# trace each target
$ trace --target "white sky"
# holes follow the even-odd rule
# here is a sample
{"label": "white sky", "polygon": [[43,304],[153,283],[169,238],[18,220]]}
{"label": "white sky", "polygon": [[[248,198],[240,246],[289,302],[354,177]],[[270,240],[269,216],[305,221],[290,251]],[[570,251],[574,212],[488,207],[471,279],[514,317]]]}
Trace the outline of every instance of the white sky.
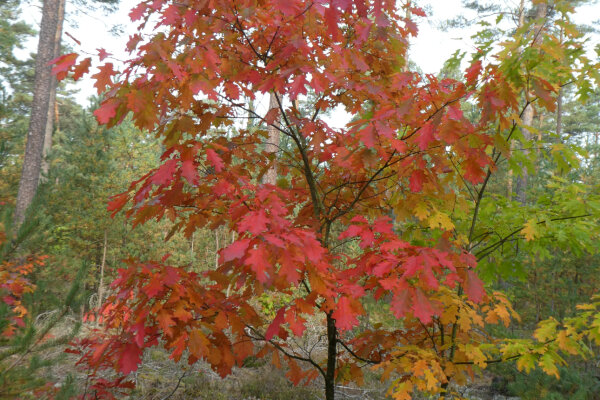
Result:
{"label": "white sky", "polygon": [[[419,21],[419,36],[411,41],[410,58],[426,73],[435,73],[439,71],[444,62],[448,58],[458,49],[469,52],[471,44],[468,32],[458,32],[446,33],[440,31],[434,26],[441,21],[452,18],[463,12],[460,0],[420,0],[417,4],[433,12],[427,21]],[[110,53],[121,59],[126,58],[126,54],[123,50],[130,34],[135,31],[135,24],[130,23],[128,15],[129,11],[140,0],[121,0],[119,10],[115,13],[105,17],[101,12],[83,14],[80,9],[75,18],[78,26],[73,26],[73,21],[67,21],[64,31],[72,35],[81,42],[81,46],[77,46],[67,35],[63,35],[63,43],[76,47],[76,51],[85,57],[84,53],[97,54],[97,48],[103,48]],[[600,18],[600,4],[596,3],[581,8],[574,18],[579,23],[589,23]],[[75,85],[80,90],[76,97],[77,101],[84,105],[88,103],[88,97],[96,93],[92,81],[89,77],[83,79]],[[27,2],[23,7],[23,19],[39,28],[40,8]],[[109,31],[116,23],[124,26],[125,32],[118,36],[111,35]],[[69,1],[67,7],[67,13],[73,13],[79,10]],[[37,41],[37,37],[28,44],[28,49],[35,48]],[[503,0],[510,4],[517,0]]]}

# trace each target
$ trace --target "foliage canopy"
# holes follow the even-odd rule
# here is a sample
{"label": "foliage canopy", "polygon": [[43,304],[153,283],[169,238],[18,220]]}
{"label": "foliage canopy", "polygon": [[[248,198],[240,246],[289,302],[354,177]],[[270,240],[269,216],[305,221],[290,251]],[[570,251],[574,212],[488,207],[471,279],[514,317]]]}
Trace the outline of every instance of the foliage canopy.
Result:
{"label": "foliage canopy", "polygon": [[[418,30],[409,16],[425,16],[420,9],[391,0],[177,0],[143,1],[131,11],[132,22],[139,21],[139,31],[126,45],[132,56],[121,71],[109,60],[94,75],[97,90],[106,97],[95,114],[99,122],[110,127],[121,123],[130,112],[138,128],[153,131],[165,147],[160,166],[134,181],[127,191],[114,197],[107,208],[114,213],[124,209],[135,225],[165,218],[173,225],[168,237],[180,230],[188,237],[201,228],[224,227],[234,233],[232,242],[221,250],[217,268],[203,273],[167,264],[168,254],[160,261],[129,260],[112,286],[114,292],[104,307],[105,333],[81,341],[82,361],[98,370],[112,367],[121,374],[113,381],[98,378],[92,387],[96,395],[112,396],[110,389],[130,387],[125,377],[137,368],[145,348],[161,345],[177,360],[185,356],[191,364],[203,358],[223,376],[250,356],[271,356],[274,364],[287,363],[289,379],[296,384],[323,377],[327,400],[334,398],[335,381],[362,381],[362,366],[373,365],[396,379],[390,390],[397,399],[408,399],[414,389],[434,393],[447,392],[450,379],[462,382],[478,367],[514,357],[526,371],[537,363],[547,372],[555,375],[560,351],[586,354],[580,342],[585,336],[599,341],[598,326],[592,322],[598,302],[582,307],[587,312],[562,325],[545,320],[530,341],[507,341],[496,347],[484,331],[485,324],[508,323],[516,316],[504,294],[486,290],[476,271],[478,260],[494,275],[494,253],[517,236],[535,244],[543,226],[552,235],[563,229],[563,222],[590,217],[598,213],[595,201],[573,204],[559,197],[587,193],[582,187],[557,184],[543,205],[523,205],[528,212],[505,219],[499,233],[495,228],[500,203],[516,209],[520,205],[506,197],[493,204],[485,192],[502,162],[508,160],[515,173],[532,166],[531,152],[511,154],[511,141],[524,141],[522,114],[530,104],[554,112],[558,88],[573,82],[585,98],[599,73],[584,54],[578,31],[569,20],[569,2],[553,2],[556,24],[562,28],[560,41],[544,20],[530,20],[502,43],[494,43],[484,31],[478,38],[480,46],[459,80],[420,75],[406,69],[408,41]],[[91,58],[78,62],[76,54],[66,54],[55,61],[54,73],[77,79],[90,70]],[[393,324],[372,323],[365,307],[367,301],[388,301]],[[354,117],[343,128],[332,127],[322,115],[341,106]],[[550,152],[564,169],[578,160],[572,148],[558,143]],[[322,344],[298,345],[309,321],[322,326]],[[262,114],[248,104],[267,93],[275,97],[278,107]],[[267,127],[273,127],[285,140],[276,152],[269,150]],[[266,292],[275,297],[275,312],[267,313],[256,299]],[[262,179],[271,168],[278,170],[277,183]]]}

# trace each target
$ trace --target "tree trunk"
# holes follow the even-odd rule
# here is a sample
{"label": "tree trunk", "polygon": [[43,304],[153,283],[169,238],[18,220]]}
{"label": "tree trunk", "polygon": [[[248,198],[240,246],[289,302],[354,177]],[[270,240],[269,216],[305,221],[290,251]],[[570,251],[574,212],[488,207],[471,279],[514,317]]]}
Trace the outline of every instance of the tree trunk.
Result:
{"label": "tree trunk", "polygon": [[[526,166],[522,166],[521,176],[516,178],[515,186],[516,200],[520,203],[525,204],[527,199],[526,195],[528,179],[528,172]],[[532,105],[527,105],[523,113],[522,123],[526,126],[530,126],[533,124],[534,110]],[[524,140],[524,146],[523,152],[526,157],[529,153],[529,146],[532,136],[530,131],[526,128],[522,127],[522,132]]]}
{"label": "tree trunk", "polygon": [[327,337],[328,341],[327,358],[327,368],[325,374],[325,392],[326,400],[335,400],[335,375],[337,352],[337,332],[335,322],[330,313],[327,316]]}
{"label": "tree trunk", "polygon": [[[273,126],[268,126],[268,141],[266,147],[266,151],[273,154],[275,157],[279,148],[280,140],[280,134],[277,128]],[[272,165],[266,173],[264,179],[264,183],[275,185],[277,181],[277,170],[275,161],[273,161]],[[271,92],[269,99],[269,110],[280,108],[276,98],[275,94]],[[274,124],[278,124],[277,123],[278,118],[276,118]]]}
{"label": "tree trunk", "polygon": [[44,0],[42,11],[42,16],[36,60],[34,91],[29,127],[26,142],[25,154],[17,198],[14,218],[15,226],[19,227],[23,221],[27,210],[32,202],[37,190],[40,175],[45,132],[48,116],[50,97],[52,89],[51,68],[48,64],[53,58],[56,33],[59,22],[60,3],[64,0]]}
{"label": "tree trunk", "polygon": [[[41,179],[47,176],[49,169],[49,155],[52,145],[52,140],[55,124],[58,130],[58,105],[56,102],[57,79],[53,76],[51,76],[51,86],[47,120],[45,128],[44,141],[42,160],[42,172]],[[65,6],[66,0],[59,0],[58,22],[55,33],[54,40],[54,45],[53,58],[57,58],[60,54],[61,50],[61,43],[62,31],[64,20]]]}
{"label": "tree trunk", "polygon": [[[558,91],[557,98],[556,121],[556,134],[559,140],[560,140],[562,132],[562,126],[563,104],[563,89],[561,85]],[[562,45],[563,39],[563,29],[561,26],[560,31],[559,43]]]}
{"label": "tree trunk", "polygon": [[[507,179],[507,197],[509,201],[512,200],[513,192],[513,170],[509,168]],[[525,5],[524,0],[520,0],[519,8],[518,13],[518,28],[522,27],[525,22]],[[511,155],[515,148],[514,141],[513,139],[510,143],[510,149]]]}
{"label": "tree trunk", "polygon": [[102,305],[104,294],[104,276],[106,260],[107,248],[107,229],[104,230],[103,253],[100,268],[100,274],[98,292],[98,300],[97,307],[99,311]]}
{"label": "tree trunk", "polygon": [[[517,178],[515,185],[516,199],[522,204],[526,203],[527,197],[526,197],[528,178],[528,170],[523,166],[522,176]],[[540,40],[542,35],[539,31],[543,29],[543,22],[540,21],[547,16],[547,4],[541,3],[536,5],[536,13],[535,17],[538,21],[534,26],[534,33],[536,37],[532,45],[535,46]],[[532,104],[528,104],[523,113],[522,121],[524,126],[533,126],[534,109]],[[532,138],[531,132],[526,128],[522,126],[522,132],[525,143],[524,153],[526,157],[529,153],[528,147]],[[528,99],[530,95],[526,94],[526,98]]]}

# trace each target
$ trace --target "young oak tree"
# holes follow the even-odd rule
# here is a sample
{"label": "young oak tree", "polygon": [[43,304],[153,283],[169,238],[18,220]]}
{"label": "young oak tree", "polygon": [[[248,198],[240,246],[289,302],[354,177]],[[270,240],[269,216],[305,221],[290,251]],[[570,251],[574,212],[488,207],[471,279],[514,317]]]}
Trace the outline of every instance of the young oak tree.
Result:
{"label": "young oak tree", "polygon": [[[480,203],[500,155],[508,157],[507,143],[519,125],[523,108],[537,99],[544,107],[552,107],[556,82],[520,69],[518,49],[536,46],[538,32],[523,29],[521,41],[502,43],[498,58],[487,59],[485,50],[475,55],[462,80],[423,77],[406,69],[408,39],[418,31],[407,15],[424,16],[420,9],[391,0],[143,0],[129,15],[140,27],[126,45],[133,56],[119,72],[111,61],[101,65],[96,76],[96,88],[107,97],[95,113],[100,123],[113,127],[131,112],[137,127],[154,131],[166,147],[161,165],[131,184],[129,190],[114,197],[108,208],[115,213],[131,204],[126,213],[136,224],[165,217],[188,236],[202,228],[224,227],[235,233],[234,242],[221,250],[218,268],[202,273],[160,262],[129,260],[112,285],[114,293],[104,306],[105,330],[80,342],[81,362],[91,367],[93,382],[86,394],[109,398],[132,385],[126,376],[137,369],[145,348],[161,345],[171,352],[172,359],[205,360],[223,376],[250,356],[270,356],[276,366],[287,363],[289,379],[296,384],[322,378],[326,400],[334,400],[336,381],[362,381],[362,367],[370,364],[383,369],[383,378],[394,377],[391,391],[397,399],[409,399],[413,390],[445,394],[451,379],[462,383],[475,366],[484,367],[489,360],[480,343],[488,342],[483,323],[510,322],[512,307],[501,293],[486,293],[475,269],[478,260],[472,253]],[[364,308],[366,299],[386,301],[396,324],[372,324]],[[322,323],[324,346],[301,347],[292,338],[304,335],[308,319]],[[75,54],[58,59],[54,71],[64,76],[73,71],[76,79],[89,70],[90,58],[76,64]],[[341,105],[356,118],[341,129],[330,127],[321,115]],[[532,356],[525,346],[509,345],[498,352],[512,359],[525,352],[532,362],[545,351],[538,346]],[[265,292],[279,297],[273,319],[264,313],[256,298]],[[263,115],[245,102],[264,94],[277,102]],[[264,146],[275,128],[290,146]],[[555,77],[564,83],[573,71],[559,67]],[[297,100],[312,101],[309,114],[299,112]],[[100,374],[101,369],[115,369],[119,373],[113,381]],[[261,122],[262,129],[246,129],[248,116]],[[469,103],[476,117],[467,119],[460,105]],[[464,219],[461,232],[450,218],[456,213]],[[277,181],[263,179],[276,163]],[[525,106],[519,99],[524,92],[528,96]],[[424,230],[415,235],[415,224]]]}

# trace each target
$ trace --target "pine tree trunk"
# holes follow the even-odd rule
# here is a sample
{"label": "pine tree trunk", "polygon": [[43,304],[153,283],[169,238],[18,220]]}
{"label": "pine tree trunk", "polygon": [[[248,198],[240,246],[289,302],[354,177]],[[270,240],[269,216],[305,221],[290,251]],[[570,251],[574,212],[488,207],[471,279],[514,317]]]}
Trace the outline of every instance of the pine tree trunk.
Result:
{"label": "pine tree trunk", "polygon": [[17,198],[14,218],[15,226],[20,226],[25,218],[25,214],[32,202],[37,190],[40,176],[46,126],[47,122],[50,97],[52,90],[51,68],[48,64],[53,58],[56,33],[59,22],[60,3],[64,0],[44,0],[42,11],[42,18],[36,59],[34,91],[29,127],[26,142],[25,154]]}
{"label": "pine tree trunk", "polygon": [[[562,132],[562,126],[563,104],[563,90],[562,86],[558,89],[557,99],[556,122],[556,134],[560,141],[560,139]],[[559,43],[562,45],[563,39],[563,29],[561,26],[560,31]]]}
{"label": "pine tree trunk", "polygon": [[[509,201],[512,200],[513,192],[513,170],[509,168],[507,176],[507,197]],[[525,21],[525,5],[524,0],[520,0],[519,8],[518,13],[519,18],[518,19],[518,27],[520,28],[524,25]],[[515,142],[513,139],[510,143],[510,149],[511,155],[515,148]]]}
{"label": "pine tree trunk", "polygon": [[[515,185],[516,200],[520,203],[525,204],[527,199],[526,195],[528,180],[528,172],[526,166],[522,166],[521,176],[517,177]],[[533,124],[534,110],[532,105],[527,105],[523,113],[522,121],[525,126],[530,126]],[[528,147],[532,137],[531,132],[526,128],[522,127],[521,131],[524,139],[524,145],[523,154],[527,157],[529,153]]]}
{"label": "pine tree trunk", "polygon": [[[52,145],[53,135],[55,124],[58,120],[58,107],[56,101],[57,79],[53,76],[51,76],[51,86],[47,120],[45,129],[42,162],[42,172],[41,179],[44,179],[47,175],[49,171],[49,155]],[[59,0],[58,22],[55,33],[54,40],[54,45],[53,58],[59,57],[61,50],[61,43],[62,31],[64,20],[65,6],[66,0]]]}
{"label": "pine tree trunk", "polygon": [[[515,184],[516,200],[523,204],[528,200],[526,195],[528,183],[528,171],[524,166],[523,168],[521,177],[518,177]],[[543,30],[543,22],[540,22],[546,17],[547,11],[547,3],[541,3],[536,5],[536,14],[535,16],[538,21],[534,26],[534,34],[537,36],[531,46],[535,46],[540,40],[542,35],[541,30]],[[524,126],[533,126],[534,109],[532,104],[528,104],[523,113],[522,121]],[[532,138],[531,132],[526,128],[522,127],[522,132],[525,143],[525,147],[523,152],[526,157],[529,153],[528,147]],[[528,94],[525,98],[529,98]]]}

